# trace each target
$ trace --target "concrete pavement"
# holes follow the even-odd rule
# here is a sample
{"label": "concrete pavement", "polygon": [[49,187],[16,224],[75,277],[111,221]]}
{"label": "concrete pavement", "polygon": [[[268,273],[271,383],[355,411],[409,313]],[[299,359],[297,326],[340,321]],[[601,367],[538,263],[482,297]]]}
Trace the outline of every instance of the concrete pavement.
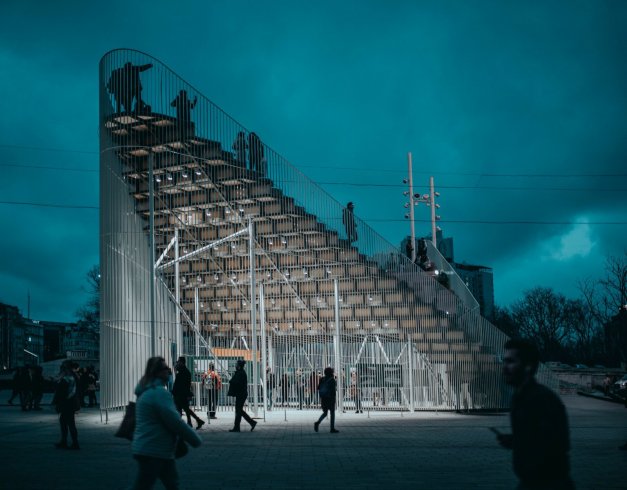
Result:
{"label": "concrete pavement", "polygon": [[[515,489],[516,482],[511,469],[511,454],[498,446],[493,435],[487,428],[493,426],[509,431],[508,414],[484,415],[466,415],[446,413],[338,413],[336,424],[340,434],[329,434],[328,419],[321,425],[319,434],[314,432],[313,425],[320,411],[270,411],[251,434],[243,422],[241,433],[229,433],[233,418],[233,412],[218,412],[219,418],[202,428],[203,446],[177,462],[182,489],[196,490],[241,488],[252,489],[339,488],[502,489]],[[108,424],[102,423],[99,409],[83,409],[77,416],[81,451],[62,451],[52,448],[58,437],[58,425],[56,415],[49,406],[43,412],[21,412],[18,407],[0,406],[0,459],[3,468],[0,483],[1,490],[42,489],[125,489],[135,475],[135,464],[130,453],[130,442],[112,437],[122,416],[118,413],[110,415]],[[626,488],[627,452],[616,449],[627,440],[627,410],[619,405],[588,398],[570,396],[564,398],[569,414],[573,449],[571,453],[572,473],[578,489],[607,490]],[[2,391],[0,399],[3,403],[9,397]]]}

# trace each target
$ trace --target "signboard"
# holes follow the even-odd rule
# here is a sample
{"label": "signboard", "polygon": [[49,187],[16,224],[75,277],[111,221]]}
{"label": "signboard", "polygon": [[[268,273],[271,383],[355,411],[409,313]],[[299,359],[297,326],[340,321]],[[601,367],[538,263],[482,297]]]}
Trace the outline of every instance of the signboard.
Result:
{"label": "signboard", "polygon": [[381,364],[358,364],[357,369],[358,383],[361,388],[374,387],[403,387],[403,365]]}

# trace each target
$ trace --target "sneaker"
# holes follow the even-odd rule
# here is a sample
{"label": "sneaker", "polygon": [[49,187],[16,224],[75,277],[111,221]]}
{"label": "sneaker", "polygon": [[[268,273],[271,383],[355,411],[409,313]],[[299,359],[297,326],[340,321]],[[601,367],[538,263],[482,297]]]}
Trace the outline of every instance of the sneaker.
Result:
{"label": "sneaker", "polygon": [[339,430],[333,429],[332,430],[331,428],[330,433],[339,433]]}
{"label": "sneaker", "polygon": [[230,429],[229,432],[240,432],[240,429],[238,428],[232,428],[234,429]]}
{"label": "sneaker", "polygon": [[257,424],[256,420],[255,422],[254,420],[252,424],[251,423],[251,427],[250,431],[252,432],[255,428]]}
{"label": "sneaker", "polygon": [[198,420],[197,423],[196,430],[198,430],[206,423],[202,420]]}
{"label": "sneaker", "polygon": [[317,432],[319,431],[319,422],[315,422],[314,425],[314,431]]}
{"label": "sneaker", "polygon": [[71,446],[68,448],[71,450],[79,450],[80,448],[79,444],[77,442],[73,442]]}

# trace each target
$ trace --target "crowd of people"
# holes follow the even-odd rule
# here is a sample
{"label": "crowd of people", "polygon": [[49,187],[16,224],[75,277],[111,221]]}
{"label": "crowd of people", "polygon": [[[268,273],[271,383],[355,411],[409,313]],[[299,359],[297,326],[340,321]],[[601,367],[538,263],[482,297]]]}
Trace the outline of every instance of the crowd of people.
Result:
{"label": "crowd of people", "polygon": [[[570,476],[570,439],[567,412],[558,395],[536,381],[535,377],[539,363],[539,355],[535,345],[523,340],[509,340],[505,345],[503,361],[503,375],[506,383],[514,388],[510,417],[512,431],[508,435],[492,427],[499,445],[512,451],[513,470],[520,482],[519,490],[542,489],[574,490],[575,486]],[[192,396],[192,378],[183,356],[175,364],[176,377],[172,383],[173,372],[163,357],[154,357],[148,360],[144,374],[136,388],[135,428],[132,438],[132,453],[139,467],[133,489],[149,489],[159,478],[167,489],[178,489],[178,480],[175,459],[187,451],[186,444],[196,447],[200,446],[202,441],[197,432],[205,423],[190,407]],[[96,378],[93,369],[82,370],[70,361],[64,361],[57,379],[57,386],[52,403],[59,415],[61,437],[56,447],[64,449],[79,449],[78,434],[75,417]],[[329,418],[331,434],[339,433],[335,426],[336,395],[339,380],[332,367],[326,367],[323,377],[315,376],[316,390],[322,413],[314,423],[314,431],[318,432],[325,419]],[[244,409],[248,395],[248,380],[245,369],[246,361],[238,360],[229,382],[228,396],[235,398],[235,418],[233,428],[228,432],[241,432],[241,419],[249,423],[251,433],[258,424]],[[39,409],[36,387],[40,370],[33,367],[17,370],[13,398],[19,395],[25,411],[28,406]],[[222,379],[212,363],[202,377],[202,386],[214,397],[208,408],[208,418],[216,418],[217,394],[222,387]],[[269,367],[266,373],[269,394],[275,389],[274,376]],[[355,387],[355,393],[359,389],[355,372],[351,372],[351,382]],[[306,379],[297,370],[296,381]],[[192,419],[196,420],[196,430],[193,430]]]}

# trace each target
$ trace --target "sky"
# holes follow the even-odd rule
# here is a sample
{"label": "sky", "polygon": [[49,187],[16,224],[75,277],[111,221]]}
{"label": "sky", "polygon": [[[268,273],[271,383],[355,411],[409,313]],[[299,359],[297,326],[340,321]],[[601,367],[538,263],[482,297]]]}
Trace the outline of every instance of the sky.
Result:
{"label": "sky", "polygon": [[[444,236],[454,237],[456,261],[493,267],[496,304],[506,306],[521,298],[526,290],[542,285],[576,298],[580,279],[600,277],[606,255],[621,255],[627,248],[627,16],[627,2],[618,0],[472,1],[420,0],[273,1],[83,1],[3,0],[0,10],[0,222],[0,302],[16,305],[26,315],[29,294],[32,319],[70,321],[87,298],[86,272],[99,261],[98,184],[98,60],[112,48],[133,48],[157,58],[268,144],[340,202],[355,201],[355,213],[389,242],[397,245],[410,230],[403,206],[408,152],[412,153],[415,192],[428,192],[429,176],[434,175]],[[416,207],[418,236],[430,233],[429,207]]]}

